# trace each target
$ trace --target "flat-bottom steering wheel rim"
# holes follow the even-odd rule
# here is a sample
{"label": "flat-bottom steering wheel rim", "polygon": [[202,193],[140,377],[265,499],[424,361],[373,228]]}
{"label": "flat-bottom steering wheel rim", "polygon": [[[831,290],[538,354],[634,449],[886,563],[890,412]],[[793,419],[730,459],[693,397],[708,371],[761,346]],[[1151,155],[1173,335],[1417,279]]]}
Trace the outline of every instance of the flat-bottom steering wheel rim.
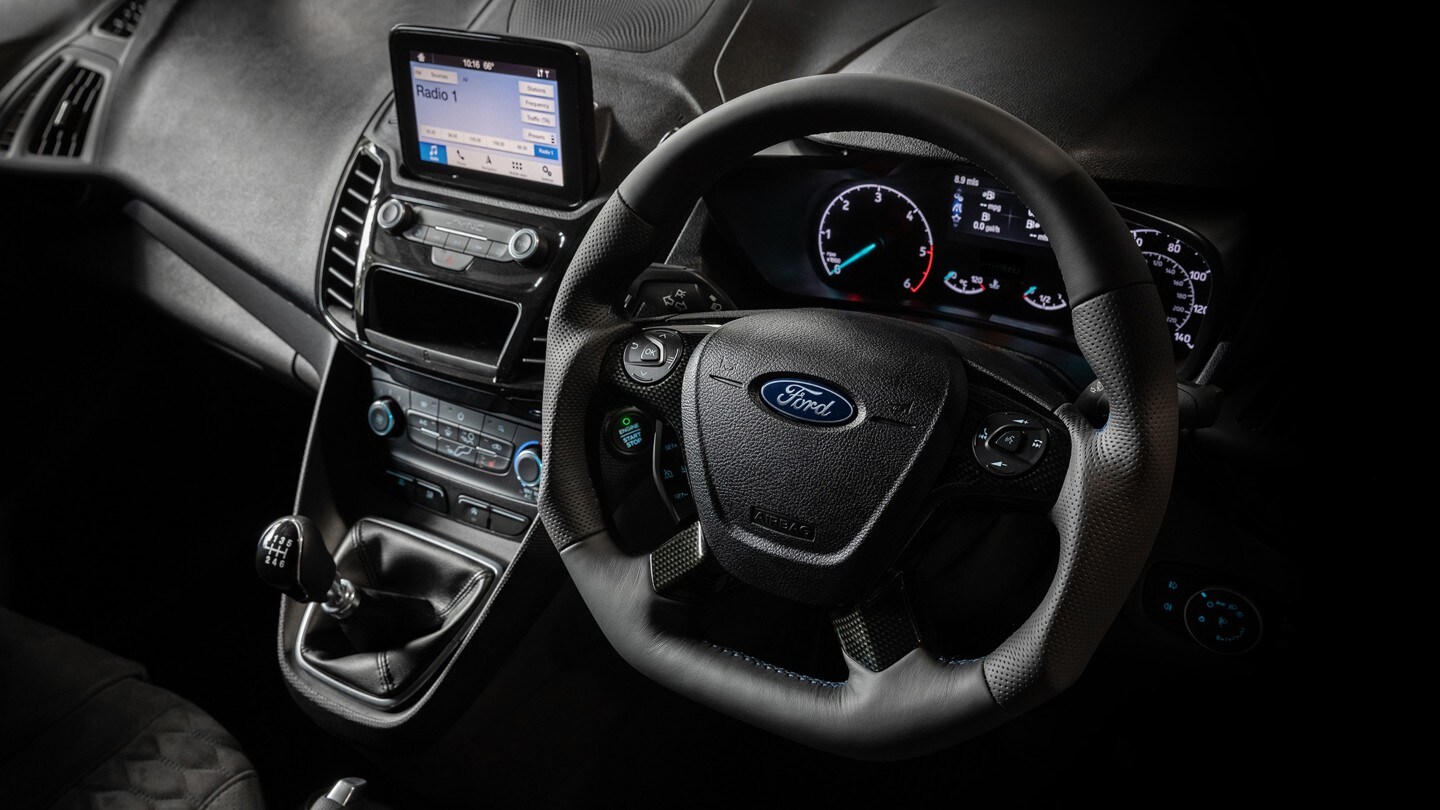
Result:
{"label": "flat-bottom steering wheel rim", "polygon": [[[541,521],[602,631],[626,660],[656,681],[727,714],[816,748],[856,757],[886,759],[916,755],[964,740],[1044,701],[1078,678],[1139,575],[1164,513],[1174,470],[1178,412],[1168,334],[1154,284],[1122,219],[1091,178],[1060,148],[1012,115],[969,95],[927,83],[881,76],[833,75],[793,80],[754,91],[701,116],[659,146],[629,176],[598,214],[560,285],[550,323],[542,422],[547,456],[539,506]],[[1076,342],[1108,393],[1111,411],[1104,428],[1094,429],[1068,404],[1055,412],[1070,433],[1070,467],[1051,516],[1060,537],[1059,563],[1046,596],[1024,624],[984,659],[944,661],[920,647],[880,673],[849,660],[850,676],[843,684],[806,677],[684,634],[680,608],[652,590],[648,557],[627,556],[609,535],[589,473],[587,422],[606,349],[633,329],[615,308],[632,279],[666,246],[703,192],[724,172],[771,144],[822,131],[880,130],[929,141],[972,160],[1015,191],[1046,225],[1072,307]]]}

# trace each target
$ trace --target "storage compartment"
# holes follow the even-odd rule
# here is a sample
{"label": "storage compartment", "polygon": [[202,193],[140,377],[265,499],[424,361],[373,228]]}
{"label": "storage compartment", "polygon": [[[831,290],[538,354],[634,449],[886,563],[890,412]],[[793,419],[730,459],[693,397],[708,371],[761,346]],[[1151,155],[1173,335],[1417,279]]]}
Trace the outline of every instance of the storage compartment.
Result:
{"label": "storage compartment", "polygon": [[375,268],[367,275],[364,316],[365,340],[380,348],[429,365],[443,366],[455,370],[492,376],[497,372],[502,355],[518,320],[519,306],[512,302],[441,284],[382,268]]}

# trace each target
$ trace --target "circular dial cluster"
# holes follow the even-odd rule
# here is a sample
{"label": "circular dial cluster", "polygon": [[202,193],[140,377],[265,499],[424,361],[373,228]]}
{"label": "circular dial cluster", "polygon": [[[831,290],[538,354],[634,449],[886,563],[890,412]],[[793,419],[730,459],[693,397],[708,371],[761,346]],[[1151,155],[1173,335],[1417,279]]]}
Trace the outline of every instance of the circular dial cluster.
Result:
{"label": "circular dial cluster", "polygon": [[912,199],[891,187],[877,184],[861,184],[845,189],[827,205],[821,217],[818,236],[819,258],[828,284],[849,291],[912,295],[924,288],[934,262],[934,240],[928,221]]}
{"label": "circular dial cluster", "polygon": [[1144,258],[1150,267],[1164,306],[1167,320],[1171,327],[1174,340],[1188,349],[1193,349],[1200,322],[1206,312],[1210,293],[1211,268],[1204,256],[1190,244],[1152,228],[1136,228],[1131,231]]}

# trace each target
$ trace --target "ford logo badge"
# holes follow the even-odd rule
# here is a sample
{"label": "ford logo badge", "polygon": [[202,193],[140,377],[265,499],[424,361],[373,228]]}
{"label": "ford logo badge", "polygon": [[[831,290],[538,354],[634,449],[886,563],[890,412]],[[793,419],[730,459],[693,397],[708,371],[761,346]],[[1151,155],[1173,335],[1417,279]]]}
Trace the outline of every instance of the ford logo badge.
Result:
{"label": "ford logo badge", "polygon": [[822,425],[839,425],[848,422],[854,417],[856,410],[854,404],[842,394],[823,384],[812,380],[800,378],[777,378],[764,383],[759,390],[759,396],[766,405],[779,414],[803,422]]}

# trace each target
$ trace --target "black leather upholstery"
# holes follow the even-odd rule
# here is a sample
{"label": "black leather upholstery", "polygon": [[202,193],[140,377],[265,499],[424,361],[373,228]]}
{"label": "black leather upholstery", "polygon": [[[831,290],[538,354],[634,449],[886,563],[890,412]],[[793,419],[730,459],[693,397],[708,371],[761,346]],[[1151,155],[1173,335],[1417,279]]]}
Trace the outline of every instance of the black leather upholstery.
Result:
{"label": "black leather upholstery", "polygon": [[19,808],[98,808],[242,810],[264,807],[256,772],[234,738],[212,718],[190,702],[144,681],[144,668],[6,610],[0,609],[0,788],[0,806]]}
{"label": "black leather upholstery", "polygon": [[472,608],[488,590],[495,576],[492,569],[464,555],[377,522],[362,519],[352,529],[336,557],[340,573],[362,589],[362,605],[343,625],[316,609],[300,644],[301,654],[309,664],[327,676],[378,698],[394,699],[416,684],[431,664],[436,662]]}

